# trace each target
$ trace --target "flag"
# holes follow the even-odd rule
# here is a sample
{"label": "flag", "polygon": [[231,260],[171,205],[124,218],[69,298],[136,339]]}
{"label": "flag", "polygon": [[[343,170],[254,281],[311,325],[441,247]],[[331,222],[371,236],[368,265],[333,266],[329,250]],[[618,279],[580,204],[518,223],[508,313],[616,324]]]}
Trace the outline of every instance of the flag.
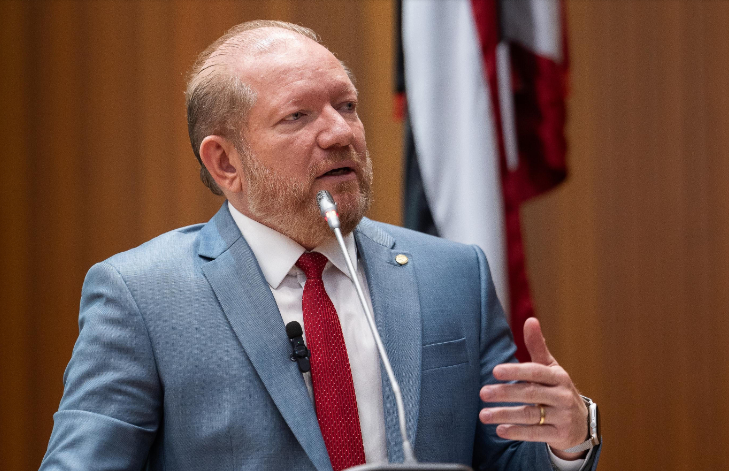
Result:
{"label": "flag", "polygon": [[521,203],[558,185],[566,177],[565,105],[568,64],[562,0],[399,0],[397,21],[401,31],[398,52],[397,112],[405,117],[405,226],[460,242],[480,245],[486,254],[499,298],[509,317],[520,361],[529,360],[523,341],[522,323],[534,313],[526,273],[519,212]]}

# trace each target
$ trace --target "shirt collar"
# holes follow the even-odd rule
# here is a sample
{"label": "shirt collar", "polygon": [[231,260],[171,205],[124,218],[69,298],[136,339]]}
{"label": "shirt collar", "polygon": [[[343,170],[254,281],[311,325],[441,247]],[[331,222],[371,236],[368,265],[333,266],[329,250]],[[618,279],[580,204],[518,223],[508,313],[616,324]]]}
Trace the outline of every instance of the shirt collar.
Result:
{"label": "shirt collar", "polygon": [[[296,261],[306,250],[300,245],[288,237],[242,214],[228,201],[229,211],[256,258],[264,276],[271,288],[277,289],[285,277],[292,269],[299,270],[295,265]],[[335,238],[329,238],[322,244],[314,248],[313,251],[323,253],[336,268],[349,277],[345,259]],[[353,234],[351,233],[344,237],[345,245],[355,270],[357,270],[357,258],[356,245]]]}

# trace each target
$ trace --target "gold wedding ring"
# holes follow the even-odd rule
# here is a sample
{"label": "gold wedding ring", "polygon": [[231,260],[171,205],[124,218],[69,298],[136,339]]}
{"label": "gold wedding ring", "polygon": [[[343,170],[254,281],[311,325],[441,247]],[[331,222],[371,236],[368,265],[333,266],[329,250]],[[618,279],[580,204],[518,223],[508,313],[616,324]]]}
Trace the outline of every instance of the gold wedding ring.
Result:
{"label": "gold wedding ring", "polygon": [[539,405],[540,413],[540,419],[537,425],[543,425],[545,421],[545,409],[543,405]]}

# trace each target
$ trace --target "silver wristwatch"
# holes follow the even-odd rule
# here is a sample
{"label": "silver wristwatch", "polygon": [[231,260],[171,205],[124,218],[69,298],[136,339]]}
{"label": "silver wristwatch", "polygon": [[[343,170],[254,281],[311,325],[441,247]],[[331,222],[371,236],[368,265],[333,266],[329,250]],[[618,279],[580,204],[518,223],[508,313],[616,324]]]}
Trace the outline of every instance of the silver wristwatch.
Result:
{"label": "silver wristwatch", "polygon": [[589,397],[581,396],[588,409],[588,436],[587,440],[575,446],[562,451],[572,453],[582,452],[600,444],[600,423],[598,406]]}

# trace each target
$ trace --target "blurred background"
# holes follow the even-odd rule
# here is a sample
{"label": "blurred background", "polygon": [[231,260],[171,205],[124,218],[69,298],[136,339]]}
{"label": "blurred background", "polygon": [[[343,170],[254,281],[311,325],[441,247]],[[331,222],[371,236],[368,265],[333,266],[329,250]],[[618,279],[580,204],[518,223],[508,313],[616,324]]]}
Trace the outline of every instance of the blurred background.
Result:
{"label": "blurred background", "polygon": [[[568,112],[569,174],[566,183],[521,208],[528,267],[535,307],[552,351],[583,393],[598,401],[603,417],[601,470],[729,470],[729,341],[729,3],[725,0],[566,0],[571,84]],[[223,202],[201,186],[187,136],[183,93],[186,72],[201,50],[233,25],[254,18],[282,19],[311,27],[357,74],[361,112],[375,166],[375,199],[371,218],[401,224],[402,126],[393,117],[395,10],[391,0],[311,0],[29,1],[3,0],[0,4],[0,248],[0,468],[15,471],[37,469],[44,454],[62,391],[62,376],[78,332],[78,306],[83,278],[90,265],[176,227],[207,221]]]}

